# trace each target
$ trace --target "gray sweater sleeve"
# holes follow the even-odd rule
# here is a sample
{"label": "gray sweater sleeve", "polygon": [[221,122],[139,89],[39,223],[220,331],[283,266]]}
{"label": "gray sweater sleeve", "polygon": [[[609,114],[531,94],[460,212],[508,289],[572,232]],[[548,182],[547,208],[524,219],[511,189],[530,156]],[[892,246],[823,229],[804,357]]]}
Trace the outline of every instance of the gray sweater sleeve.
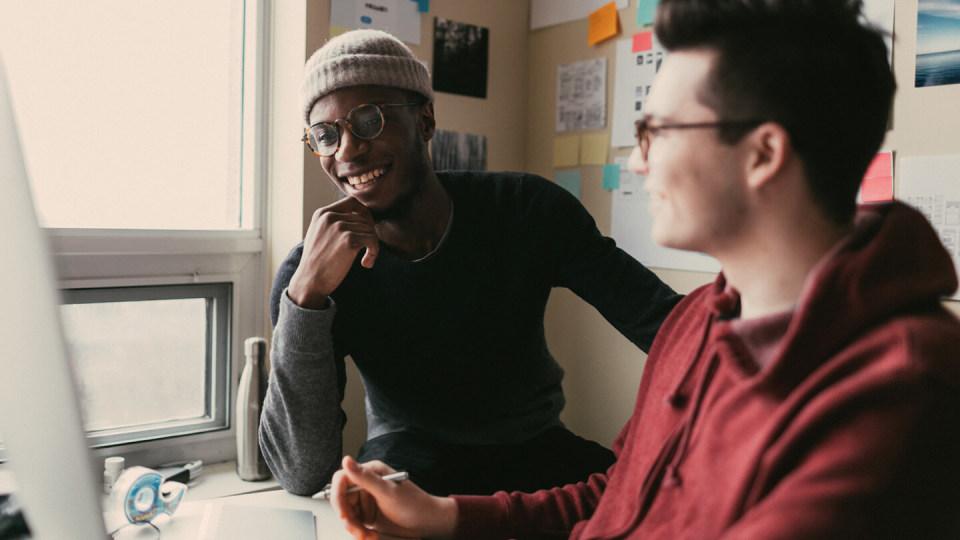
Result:
{"label": "gray sweater sleeve", "polygon": [[338,375],[338,364],[344,361],[336,356],[333,345],[332,328],[336,307],[333,303],[326,310],[311,310],[298,307],[283,290],[279,304],[279,315],[273,336],[271,355],[271,371],[260,423],[260,446],[267,464],[284,489],[298,495],[312,494],[323,488],[339,465],[342,449],[342,430],[346,416],[340,406],[343,396],[343,386]]}

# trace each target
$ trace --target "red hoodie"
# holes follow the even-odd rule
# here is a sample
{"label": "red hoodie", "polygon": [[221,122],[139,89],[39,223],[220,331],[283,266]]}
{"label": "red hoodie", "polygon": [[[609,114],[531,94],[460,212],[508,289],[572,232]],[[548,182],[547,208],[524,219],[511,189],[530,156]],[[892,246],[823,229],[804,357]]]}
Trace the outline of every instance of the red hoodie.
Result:
{"label": "red hoodie", "polygon": [[569,536],[580,539],[613,538],[960,538],[960,330],[960,324],[939,302],[958,287],[951,259],[922,215],[902,203],[861,210],[855,231],[811,272],[794,311],[746,321],[738,319],[739,298],[720,275],[714,284],[697,289],[675,308],[661,329],[650,351],[634,412],[613,446],[619,460],[604,474],[595,474],[584,482],[529,494],[500,492],[490,497],[456,497],[460,514],[456,536],[465,538]]}

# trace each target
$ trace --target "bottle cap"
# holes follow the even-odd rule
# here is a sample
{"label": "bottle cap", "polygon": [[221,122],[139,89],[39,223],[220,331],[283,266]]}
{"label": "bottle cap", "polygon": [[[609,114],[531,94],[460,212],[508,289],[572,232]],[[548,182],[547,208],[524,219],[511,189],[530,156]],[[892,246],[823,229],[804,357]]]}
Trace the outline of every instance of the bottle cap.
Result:
{"label": "bottle cap", "polygon": [[249,337],[244,342],[244,351],[246,356],[252,356],[259,357],[265,353],[266,349],[266,340],[261,337]]}
{"label": "bottle cap", "polygon": [[125,464],[125,458],[121,457],[109,457],[105,459],[104,464],[105,470],[116,476],[117,476],[123,471]]}

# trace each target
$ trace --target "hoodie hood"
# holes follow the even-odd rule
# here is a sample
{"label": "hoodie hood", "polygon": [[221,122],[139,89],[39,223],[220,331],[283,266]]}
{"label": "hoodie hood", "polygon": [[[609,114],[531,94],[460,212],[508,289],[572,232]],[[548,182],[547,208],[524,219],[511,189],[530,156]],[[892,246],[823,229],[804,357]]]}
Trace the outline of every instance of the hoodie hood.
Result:
{"label": "hoodie hood", "polygon": [[[819,365],[818,359],[829,358],[841,347],[878,324],[896,315],[938,305],[942,298],[951,295],[957,288],[957,278],[953,262],[934,229],[918,210],[899,202],[884,205],[860,207],[854,231],[813,269],[785,331],[769,363],[771,377],[784,376],[793,381],[799,380]],[[713,287],[712,298],[716,316],[724,317],[739,309],[739,300],[720,275]],[[744,350],[741,341],[737,347],[742,356],[753,352]]]}

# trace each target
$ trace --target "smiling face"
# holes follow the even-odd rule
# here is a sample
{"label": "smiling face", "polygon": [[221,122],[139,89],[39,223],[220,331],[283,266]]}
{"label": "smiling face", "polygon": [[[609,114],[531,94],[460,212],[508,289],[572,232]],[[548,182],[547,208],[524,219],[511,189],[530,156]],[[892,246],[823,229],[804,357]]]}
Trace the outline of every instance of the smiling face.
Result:
{"label": "smiling face", "polygon": [[[743,225],[747,196],[742,165],[745,156],[739,145],[727,145],[721,141],[715,128],[696,129],[663,129],[652,136],[646,161],[642,156],[639,147],[635,147],[630,160],[631,170],[646,176],[645,187],[649,194],[653,219],[652,238],[663,246],[713,254],[734,238]],[[707,79],[715,54],[705,50],[681,50],[670,53],[658,74],[646,106],[650,125],[654,128],[666,124],[712,122],[719,120],[717,113],[702,103],[696,95]]]}
{"label": "smiling face", "polygon": [[[322,166],[334,184],[347,195],[355,198],[371,210],[375,218],[402,213],[419,192],[429,171],[430,164],[426,146],[434,131],[432,104],[423,106],[389,107],[382,108],[385,122],[382,133],[371,141],[358,138],[341,122],[339,149],[330,157],[320,157]],[[311,110],[310,123],[329,122],[345,118],[355,107],[364,104],[392,104],[413,102],[412,95],[399,89],[373,86],[361,86],[340,89],[325,96],[316,102]]]}

